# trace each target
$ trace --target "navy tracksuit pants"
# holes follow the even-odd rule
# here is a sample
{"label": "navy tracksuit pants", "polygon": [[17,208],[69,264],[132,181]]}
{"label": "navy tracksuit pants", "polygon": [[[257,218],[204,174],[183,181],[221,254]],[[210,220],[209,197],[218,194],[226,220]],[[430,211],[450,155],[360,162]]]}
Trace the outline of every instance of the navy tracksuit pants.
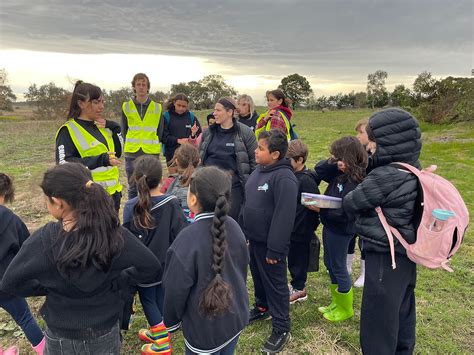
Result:
{"label": "navy tracksuit pants", "polygon": [[266,262],[267,247],[266,243],[262,243],[251,241],[249,242],[250,260],[250,268],[254,284],[255,300],[255,304],[259,307],[268,308],[272,318],[272,324],[274,328],[284,332],[290,331],[289,302],[289,291],[287,281],[287,267],[286,260],[282,260],[275,264],[271,265]]}

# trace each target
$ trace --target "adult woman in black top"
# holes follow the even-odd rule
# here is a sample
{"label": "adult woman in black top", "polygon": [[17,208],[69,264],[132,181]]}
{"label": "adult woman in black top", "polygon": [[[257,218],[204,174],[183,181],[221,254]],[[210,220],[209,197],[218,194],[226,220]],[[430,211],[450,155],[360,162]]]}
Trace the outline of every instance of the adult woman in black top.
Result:
{"label": "adult woman in black top", "polygon": [[200,153],[202,165],[207,166],[216,166],[229,172],[232,177],[231,204],[229,214],[233,219],[238,219],[244,200],[244,190],[245,184],[250,174],[255,168],[256,164],[255,159],[255,150],[257,146],[255,135],[251,129],[236,120],[235,116],[236,108],[236,104],[234,100],[230,98],[221,98],[215,105],[214,113],[215,124],[211,126],[203,134],[200,146]]}
{"label": "adult woman in black top", "polygon": [[253,100],[251,96],[244,94],[238,97],[237,101],[239,114],[238,117],[239,122],[240,122],[251,128],[255,132],[256,122],[259,116],[255,109],[255,105]]}

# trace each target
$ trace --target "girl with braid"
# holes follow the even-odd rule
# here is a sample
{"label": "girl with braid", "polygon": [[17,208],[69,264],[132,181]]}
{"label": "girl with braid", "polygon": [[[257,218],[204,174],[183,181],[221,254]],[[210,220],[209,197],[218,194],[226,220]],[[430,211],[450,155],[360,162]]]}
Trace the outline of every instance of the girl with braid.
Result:
{"label": "girl with braid", "polygon": [[[167,250],[180,231],[187,225],[186,218],[181,208],[178,198],[169,194],[160,193],[160,183],[162,179],[162,166],[159,159],[151,155],[142,155],[134,161],[133,179],[139,196],[130,200],[125,204],[124,213],[124,227],[134,234],[158,258],[163,268]],[[164,292],[161,283],[161,278],[154,278],[138,285],[138,292],[143,309],[149,325],[149,329],[140,329],[138,337],[146,343],[141,350],[142,354],[171,354],[170,338],[162,317]]]}
{"label": "girl with braid", "polygon": [[249,258],[245,237],[238,224],[228,215],[231,186],[231,178],[223,171],[215,167],[206,167],[195,171],[191,178],[187,197],[190,210],[196,215],[193,223],[181,231],[167,252],[165,273],[163,279],[165,292],[164,307],[164,321],[171,332],[182,325],[187,354],[215,354],[226,355],[234,353],[240,333],[248,323],[249,302],[246,281]]}

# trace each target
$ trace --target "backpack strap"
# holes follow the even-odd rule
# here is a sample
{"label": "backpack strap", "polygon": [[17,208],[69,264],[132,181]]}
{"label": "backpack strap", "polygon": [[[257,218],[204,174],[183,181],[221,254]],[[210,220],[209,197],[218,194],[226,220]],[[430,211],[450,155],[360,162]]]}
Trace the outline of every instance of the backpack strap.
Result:
{"label": "backpack strap", "polygon": [[163,114],[165,121],[165,122],[168,126],[170,122],[170,116],[169,111],[165,111]]}

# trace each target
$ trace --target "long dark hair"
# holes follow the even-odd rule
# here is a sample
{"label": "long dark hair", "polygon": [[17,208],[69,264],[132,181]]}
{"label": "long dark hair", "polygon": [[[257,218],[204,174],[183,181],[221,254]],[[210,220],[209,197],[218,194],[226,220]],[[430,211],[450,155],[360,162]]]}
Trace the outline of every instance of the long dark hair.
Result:
{"label": "long dark hair", "polygon": [[162,165],[158,157],[147,155],[143,155],[136,159],[134,163],[134,169],[133,178],[136,183],[138,194],[138,201],[135,206],[133,212],[133,221],[136,226],[146,229],[150,229],[154,228],[154,223],[153,218],[150,212],[151,207],[151,201],[150,190],[156,188],[160,183],[162,179]]}
{"label": "long dark hair", "polygon": [[56,262],[59,271],[67,273],[76,269],[83,270],[91,264],[99,270],[106,271],[110,268],[113,258],[121,252],[124,242],[120,227],[120,222],[111,197],[99,184],[91,182],[91,173],[86,167],[78,163],[68,163],[62,165],[58,165],[46,171],[41,186],[44,193],[51,201],[53,197],[63,199],[71,208],[75,218],[75,224],[69,232],[63,230],[58,236],[59,250]]}
{"label": "long dark hair", "polygon": [[368,161],[368,156],[366,150],[357,138],[352,136],[345,136],[331,143],[330,152],[336,160],[344,161],[346,168],[345,175],[355,182],[360,182],[365,178]]}
{"label": "long dark hair", "polygon": [[222,277],[222,273],[227,246],[226,238],[227,234],[224,222],[226,220],[229,209],[229,203],[231,187],[231,179],[225,172],[215,167],[204,167],[204,168],[196,170],[191,179],[190,186],[190,192],[194,194],[203,212],[213,212],[214,214],[210,232],[212,237],[212,269],[214,276],[210,283],[201,295],[199,303],[199,309],[207,317],[212,318],[226,312],[230,308],[232,297],[232,292],[231,287]]}
{"label": "long dark hair", "polygon": [[82,101],[85,102],[98,99],[102,96],[102,91],[98,86],[88,83],[84,82],[80,80],[76,82],[72,95],[69,110],[68,119],[74,118],[75,119],[79,117],[81,113],[81,109],[79,106],[78,101]]}
{"label": "long dark hair", "polygon": [[170,111],[175,111],[175,106],[174,106],[176,102],[177,101],[179,100],[187,102],[189,105],[189,99],[185,94],[181,93],[177,93],[171,98],[167,104],[167,110]]}
{"label": "long dark hair", "polygon": [[290,107],[292,103],[291,99],[285,96],[284,92],[280,89],[276,89],[274,90],[270,90],[266,92],[266,97],[268,98],[269,94],[270,95],[274,96],[277,100],[282,100],[282,104],[281,105],[285,107],[290,108]]}
{"label": "long dark hair", "polygon": [[175,152],[174,156],[174,160],[177,166],[180,177],[180,181],[182,186],[188,186],[192,175],[199,164],[200,160],[199,152],[196,147],[188,143],[186,143],[179,146]]}
{"label": "long dark hair", "polygon": [[7,203],[13,202],[14,198],[14,186],[11,178],[7,175],[3,173],[0,173],[0,196],[4,196],[4,201]]}

